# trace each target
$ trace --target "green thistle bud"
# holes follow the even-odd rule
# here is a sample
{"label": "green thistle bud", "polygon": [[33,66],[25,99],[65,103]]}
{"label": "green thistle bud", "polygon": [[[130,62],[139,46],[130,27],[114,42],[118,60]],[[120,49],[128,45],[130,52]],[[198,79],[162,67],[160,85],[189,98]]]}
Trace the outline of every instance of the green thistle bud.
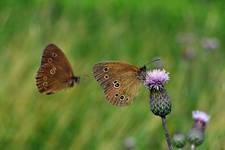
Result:
{"label": "green thistle bud", "polygon": [[192,128],[189,132],[188,137],[188,141],[192,144],[196,146],[198,146],[202,144],[204,140],[204,132],[203,131],[196,128]]}
{"label": "green thistle bud", "polygon": [[163,88],[159,90],[153,90],[155,89],[150,90],[150,108],[152,112],[156,115],[161,117],[165,117],[167,115],[171,112],[171,107],[172,105],[169,97],[165,89]]}
{"label": "green thistle bud", "polygon": [[184,135],[180,133],[176,134],[173,136],[173,141],[172,142],[174,146],[174,147],[179,148],[183,148],[184,147],[186,143],[186,139]]}

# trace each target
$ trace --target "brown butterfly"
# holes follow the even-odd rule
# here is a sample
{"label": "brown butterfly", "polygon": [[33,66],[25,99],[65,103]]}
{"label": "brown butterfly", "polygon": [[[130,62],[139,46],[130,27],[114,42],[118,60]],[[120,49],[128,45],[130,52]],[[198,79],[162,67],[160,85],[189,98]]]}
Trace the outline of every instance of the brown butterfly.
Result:
{"label": "brown butterfly", "polygon": [[49,94],[55,93],[56,92],[69,87],[73,87],[74,83],[78,83],[80,79],[80,77],[74,76],[71,65],[70,64],[63,52],[57,46],[53,44],[49,44],[44,50],[42,56],[41,65],[38,71],[37,70],[36,80],[36,84],[38,89],[40,93]]}
{"label": "brown butterfly", "polygon": [[100,85],[104,90],[104,95],[105,93],[106,98],[112,105],[119,106],[125,106],[130,104],[135,96],[138,94],[138,91],[141,85],[141,82],[145,79],[146,73],[146,66],[139,68],[133,65],[127,64],[127,63],[112,61],[114,62],[106,62],[95,64],[93,67],[93,73],[96,79]]}

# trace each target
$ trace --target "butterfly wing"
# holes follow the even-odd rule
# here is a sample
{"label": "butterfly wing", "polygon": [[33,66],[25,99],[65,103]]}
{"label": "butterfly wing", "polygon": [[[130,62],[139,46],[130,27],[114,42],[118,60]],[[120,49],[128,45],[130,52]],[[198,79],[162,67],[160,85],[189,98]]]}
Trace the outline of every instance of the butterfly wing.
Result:
{"label": "butterfly wing", "polygon": [[135,96],[137,95],[141,84],[140,80],[138,78],[140,72],[139,68],[133,65],[128,64],[121,62],[106,62],[104,63],[99,63],[94,65],[93,69],[93,73],[96,79],[100,85],[104,90],[104,95],[105,93],[106,98],[112,105],[119,106],[125,106],[130,104]]}
{"label": "butterfly wing", "polygon": [[71,66],[69,62],[62,51],[55,45],[53,44],[49,44],[44,50],[42,57],[41,64],[36,76],[36,84],[40,93],[51,94],[70,86],[73,85],[73,78],[74,80],[73,72]]}
{"label": "butterfly wing", "polygon": [[66,72],[68,76],[73,76],[73,73],[72,68],[68,60],[63,52],[60,48],[53,44],[50,44],[44,49],[42,57],[41,64],[42,65],[47,63],[52,64],[58,67],[61,67],[64,71],[65,72]]}

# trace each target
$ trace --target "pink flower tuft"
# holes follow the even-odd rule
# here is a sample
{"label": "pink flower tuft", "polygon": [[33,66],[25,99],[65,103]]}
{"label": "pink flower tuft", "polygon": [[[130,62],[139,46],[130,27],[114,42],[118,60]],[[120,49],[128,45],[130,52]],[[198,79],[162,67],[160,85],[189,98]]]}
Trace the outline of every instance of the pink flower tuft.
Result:
{"label": "pink flower tuft", "polygon": [[210,117],[210,116],[205,113],[205,112],[197,110],[198,111],[193,111],[192,114],[192,116],[194,120],[198,120],[202,122],[207,123],[209,121]]}
{"label": "pink flower tuft", "polygon": [[162,89],[166,82],[169,80],[169,73],[164,70],[165,69],[161,70],[159,69],[155,69],[152,71],[147,72],[146,78],[144,82],[145,86],[146,86],[151,89],[154,89],[159,90],[161,87]]}

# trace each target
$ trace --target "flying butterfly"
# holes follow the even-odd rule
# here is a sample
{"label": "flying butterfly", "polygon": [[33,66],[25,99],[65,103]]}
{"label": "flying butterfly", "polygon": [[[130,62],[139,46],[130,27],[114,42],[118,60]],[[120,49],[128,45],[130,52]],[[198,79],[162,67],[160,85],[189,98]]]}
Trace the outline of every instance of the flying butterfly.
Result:
{"label": "flying butterfly", "polygon": [[41,62],[41,64],[37,72],[36,79],[36,84],[39,91],[41,93],[48,94],[46,95],[52,94],[64,89],[71,87],[73,87],[75,83],[79,83],[80,77],[74,75],[73,72],[72,68],[68,60],[60,48],[53,44],[48,44],[50,45],[47,45],[43,52]]}
{"label": "flying butterfly", "polygon": [[145,80],[146,72],[146,66],[139,68],[133,65],[122,62],[117,61],[113,61],[111,62],[106,62],[98,63],[93,66],[93,73],[95,78],[103,89],[104,91],[105,96],[108,102],[116,106],[126,106],[132,103],[133,98],[138,94],[139,89],[142,84],[142,81]]}

